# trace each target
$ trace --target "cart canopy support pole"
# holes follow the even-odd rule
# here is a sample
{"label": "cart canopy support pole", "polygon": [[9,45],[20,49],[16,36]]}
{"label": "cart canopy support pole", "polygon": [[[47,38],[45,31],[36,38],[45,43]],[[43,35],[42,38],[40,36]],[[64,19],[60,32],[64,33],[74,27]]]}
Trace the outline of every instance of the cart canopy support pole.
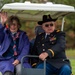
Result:
{"label": "cart canopy support pole", "polygon": [[61,31],[65,30],[64,29],[64,24],[65,20],[64,22],[64,17],[62,18],[62,22]]}

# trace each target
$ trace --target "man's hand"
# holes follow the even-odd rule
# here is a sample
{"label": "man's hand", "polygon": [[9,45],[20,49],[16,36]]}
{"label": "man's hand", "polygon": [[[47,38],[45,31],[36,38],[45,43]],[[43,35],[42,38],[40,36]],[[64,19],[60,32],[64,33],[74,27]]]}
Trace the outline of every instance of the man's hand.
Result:
{"label": "man's hand", "polygon": [[12,64],[15,66],[19,64],[19,60],[15,60]]}
{"label": "man's hand", "polygon": [[48,53],[44,52],[45,53],[41,53],[39,56],[40,59],[44,61],[48,56]]}

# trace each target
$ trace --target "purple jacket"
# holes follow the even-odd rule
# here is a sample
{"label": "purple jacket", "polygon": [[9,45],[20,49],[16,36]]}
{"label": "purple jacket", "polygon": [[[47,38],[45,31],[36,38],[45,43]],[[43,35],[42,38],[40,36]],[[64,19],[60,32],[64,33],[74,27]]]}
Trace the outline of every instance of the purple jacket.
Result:
{"label": "purple jacket", "polygon": [[[9,70],[13,72],[14,71],[14,66],[13,65],[10,65],[11,67],[7,67],[8,66],[8,62],[13,62],[14,61],[14,58],[13,57],[7,57],[7,58],[5,58],[2,56],[4,52],[5,53],[9,47],[11,42],[10,41],[9,37],[8,36],[7,32],[6,31],[4,31],[4,28],[3,29],[2,32],[0,31],[0,37],[2,37],[0,38],[0,41],[2,41],[2,39],[1,38],[4,38],[2,43],[0,44],[0,65],[2,65],[2,66],[0,66],[0,70],[1,72],[4,72],[6,71]],[[18,59],[20,62],[22,57],[26,55],[29,53],[29,45],[30,45],[29,40],[26,34],[24,31],[20,31],[20,37],[19,37],[19,45],[18,45],[18,50],[17,50],[18,51],[18,55],[16,59]],[[6,69],[2,69],[3,68],[3,65],[7,65],[7,66],[6,66],[7,68]],[[7,63],[4,63],[4,62],[7,62]],[[2,28],[1,26],[0,26]],[[27,61],[27,59],[26,60]],[[4,61],[4,62],[3,62]]]}

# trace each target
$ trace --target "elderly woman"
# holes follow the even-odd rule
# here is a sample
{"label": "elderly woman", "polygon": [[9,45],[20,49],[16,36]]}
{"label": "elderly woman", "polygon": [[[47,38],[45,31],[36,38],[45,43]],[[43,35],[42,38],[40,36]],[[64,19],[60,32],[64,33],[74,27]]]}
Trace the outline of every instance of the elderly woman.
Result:
{"label": "elderly woman", "polygon": [[[21,63],[21,58],[29,53],[29,44],[30,46],[29,40],[25,32],[20,30],[21,25],[18,17],[16,16],[10,16],[8,19],[8,21],[7,18],[7,14],[6,13],[1,13],[0,15],[2,24],[1,22],[0,26],[0,72],[4,75],[13,75],[14,74],[14,70],[16,70],[16,74],[19,75],[20,75],[21,70],[21,66],[20,61]],[[24,66],[28,68],[31,67],[28,63],[28,61],[26,58],[25,61]],[[4,25],[6,26],[3,26],[6,20],[8,24],[8,28],[6,24]]]}

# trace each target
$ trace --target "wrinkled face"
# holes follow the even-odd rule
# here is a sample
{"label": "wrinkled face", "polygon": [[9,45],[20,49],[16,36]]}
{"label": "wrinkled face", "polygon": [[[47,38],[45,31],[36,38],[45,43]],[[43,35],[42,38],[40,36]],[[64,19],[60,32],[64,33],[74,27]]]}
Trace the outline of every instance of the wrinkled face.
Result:
{"label": "wrinkled face", "polygon": [[18,28],[19,28],[17,23],[14,19],[9,28],[12,33],[13,33],[17,32]]}
{"label": "wrinkled face", "polygon": [[46,22],[42,24],[42,27],[46,33],[50,34],[51,33],[55,30],[55,22],[51,21],[52,22]]}

